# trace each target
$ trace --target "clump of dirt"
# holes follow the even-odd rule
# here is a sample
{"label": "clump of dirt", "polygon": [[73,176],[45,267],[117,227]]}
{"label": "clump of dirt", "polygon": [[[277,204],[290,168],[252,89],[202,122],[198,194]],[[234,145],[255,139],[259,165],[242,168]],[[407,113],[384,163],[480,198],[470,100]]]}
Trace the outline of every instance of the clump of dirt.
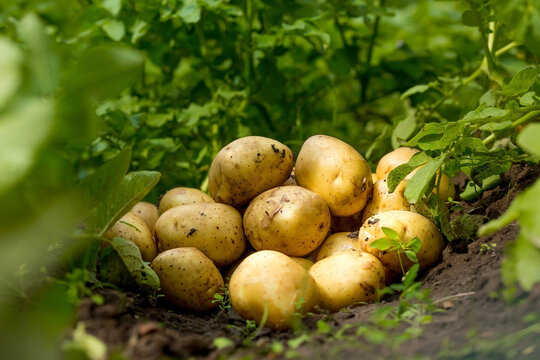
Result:
{"label": "clump of dirt", "polygon": [[[330,333],[311,336],[308,343],[297,346],[293,355],[300,358],[326,359],[330,357],[338,359],[359,358],[361,349],[362,359],[373,359],[403,357],[474,358],[497,359],[509,358],[540,359],[540,345],[535,334],[527,332],[527,321],[540,320],[540,285],[528,293],[518,290],[517,301],[508,305],[501,296],[505,288],[501,281],[500,269],[506,243],[516,238],[519,230],[517,224],[513,224],[495,234],[456,246],[447,246],[444,251],[442,261],[422,276],[423,288],[429,288],[434,302],[445,311],[434,313],[432,321],[424,325],[422,333],[405,342],[398,351],[381,346],[360,336],[352,343],[330,336],[346,325],[366,324],[380,304],[358,305],[332,315],[327,323],[334,328]],[[194,314],[173,308],[161,299],[146,299],[137,295],[108,289],[98,291],[106,299],[103,305],[97,305],[88,299],[81,302],[77,318],[85,323],[87,331],[104,341],[110,349],[118,349],[126,354],[129,359],[144,360],[167,358],[193,358],[215,359],[224,354],[232,354],[234,358],[249,354],[254,358],[278,358],[283,356],[261,350],[273,342],[295,339],[299,336],[291,331],[276,332],[264,329],[253,339],[250,346],[242,345],[242,331],[246,324],[233,309],[202,314]],[[455,215],[467,213],[485,216],[486,220],[500,216],[518,193],[538,179],[540,167],[526,164],[515,164],[504,176],[499,186],[484,193],[481,199],[472,203],[461,202],[463,209]],[[221,351],[214,347],[214,338],[225,337],[234,340],[234,346]],[[304,321],[308,331],[314,332],[317,328],[317,320],[328,316],[324,314],[307,317]],[[396,298],[387,298],[381,304],[393,306],[399,304]]]}

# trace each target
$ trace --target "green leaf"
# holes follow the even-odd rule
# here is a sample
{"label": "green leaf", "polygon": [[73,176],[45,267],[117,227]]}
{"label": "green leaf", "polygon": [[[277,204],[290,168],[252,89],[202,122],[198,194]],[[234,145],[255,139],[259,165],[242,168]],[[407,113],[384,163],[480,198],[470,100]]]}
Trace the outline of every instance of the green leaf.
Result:
{"label": "green leaf", "polygon": [[416,238],[411,239],[407,245],[409,249],[415,253],[417,253],[420,251],[421,247],[421,241],[419,238],[415,237]]}
{"label": "green leaf", "polygon": [[426,91],[430,88],[430,86],[425,84],[420,84],[422,85],[416,85],[410,88],[403,93],[400,97],[401,100],[403,100],[408,97],[415,94],[420,93],[422,93]]}
{"label": "green leaf", "polygon": [[137,19],[133,25],[131,26],[130,30],[132,34],[131,37],[131,43],[135,44],[141,38],[148,32],[149,28],[149,27],[148,23],[140,19]]}
{"label": "green leaf", "polygon": [[79,197],[78,202],[80,207],[90,209],[96,205],[100,201],[102,196],[112,191],[121,181],[124,177],[130,165],[131,153],[131,148],[126,148],[115,157],[103,165],[92,174],[84,178],[75,189]]}
{"label": "green leaf", "polygon": [[0,161],[0,194],[4,193],[24,177],[34,164],[39,152],[40,148],[46,141],[50,134],[53,124],[54,106],[51,102],[41,99],[35,99],[29,98],[11,111],[0,117]]}
{"label": "green leaf", "polygon": [[390,240],[386,238],[380,238],[370,243],[370,247],[373,248],[383,251],[384,251],[388,250],[391,246]]}
{"label": "green leaf", "polygon": [[415,263],[418,263],[418,260],[415,252],[411,251],[405,251],[405,254],[409,260]]}
{"label": "green leaf", "polygon": [[124,37],[125,33],[125,26],[123,22],[119,20],[113,19],[107,19],[103,21],[102,28],[105,33],[113,40],[115,41],[119,41]]}
{"label": "green leaf", "polygon": [[[64,343],[62,347],[63,351],[69,351],[80,352],[84,354],[84,358],[91,360],[96,360],[105,359],[107,354],[107,346],[102,340],[86,332],[84,322],[78,322],[76,327],[72,334],[72,339]],[[80,356],[80,353],[76,354]]]}
{"label": "green leaf", "polygon": [[72,69],[66,77],[68,80],[68,91],[71,93],[87,93],[99,99],[116,95],[126,88],[134,84],[141,76],[143,72],[144,56],[135,50],[117,46],[107,45],[93,48],[85,52],[80,56],[76,66]]}
{"label": "green leaf", "polygon": [[517,140],[518,145],[523,149],[529,153],[537,157],[540,157],[540,123],[534,123],[527,125],[523,131],[518,135]]}
{"label": "green leaf", "polygon": [[481,196],[485,191],[495,187],[499,184],[501,180],[499,175],[492,175],[482,180],[482,186],[480,187],[473,182],[474,181],[469,181],[466,186],[464,190],[460,195],[463,200],[470,201],[481,197]]}
{"label": "green leaf", "polygon": [[20,65],[22,58],[22,53],[16,44],[4,37],[0,37],[0,79],[2,79],[0,82],[0,110],[4,107],[16,92],[20,85],[22,80]]}
{"label": "green leaf", "polygon": [[472,121],[488,119],[489,118],[497,118],[502,117],[508,114],[508,111],[500,108],[488,107],[489,108],[484,108],[480,110],[475,110],[468,113],[466,115],[460,122],[465,122],[467,123]]}
{"label": "green leaf", "polygon": [[31,80],[37,91],[43,94],[47,94],[51,92],[56,88],[59,79],[60,69],[59,59],[53,49],[53,45],[51,40],[48,36],[45,27],[40,20],[35,14],[31,13],[22,18],[17,25],[17,30],[20,37],[25,44],[27,52],[26,58],[29,64],[32,76]]}
{"label": "green leaf", "polygon": [[530,91],[532,92],[528,92],[522,96],[521,97],[519,101],[520,105],[525,106],[531,106],[535,104],[538,99],[538,98],[535,93],[536,92]]}
{"label": "green leaf", "polygon": [[410,287],[414,282],[418,274],[419,270],[419,265],[420,264],[416,263],[407,271],[403,280],[403,284],[405,288],[406,289]]}
{"label": "green leaf", "polygon": [[517,96],[524,93],[528,91],[529,89],[534,83],[538,75],[538,70],[533,67],[528,67],[518,72],[511,80],[509,84],[505,85],[499,93],[507,97],[512,97]]}
{"label": "green leaf", "polygon": [[233,341],[228,338],[224,337],[218,337],[213,340],[213,345],[219,350],[229,347],[233,347],[235,345]]}
{"label": "green leaf", "polygon": [[509,244],[505,252],[506,256],[503,263],[502,269],[502,273],[504,281],[507,286],[511,286],[517,280],[524,290],[528,291],[532,290],[534,284],[540,282],[540,249],[536,247],[521,233],[516,240]]}
{"label": "green leaf", "polygon": [[101,6],[108,11],[114,16],[118,15],[122,7],[122,1],[120,0],[104,0],[101,2]]}
{"label": "green leaf", "polygon": [[400,143],[408,139],[412,135],[416,128],[417,124],[415,112],[411,108],[407,112],[407,116],[396,125],[392,133],[391,139],[393,148],[399,147]]}
{"label": "green leaf", "polygon": [[418,140],[418,146],[423,150],[437,150],[446,148],[454,142],[458,136],[462,134],[463,124],[455,122],[453,123],[449,123],[442,134],[434,134],[425,136]]}
{"label": "green leaf", "polygon": [[461,17],[461,21],[463,25],[471,27],[477,27],[480,25],[473,11],[469,10],[467,10],[462,13]]}
{"label": "green leaf", "polygon": [[140,251],[138,247],[132,241],[117,237],[112,240],[112,246],[115,250],[128,270],[130,274],[140,288],[147,292],[154,292],[160,290],[160,282],[158,277],[151,267],[146,264],[142,259]]}
{"label": "green leaf", "polygon": [[381,228],[385,235],[391,240],[399,241],[399,233],[392,229],[387,227],[383,227]]}
{"label": "green leaf", "polygon": [[87,220],[87,233],[102,235],[122,216],[132,208],[136,203],[144,198],[152,188],[159,181],[160,173],[151,171],[139,171],[130,173],[126,175],[119,185],[108,192],[98,206],[94,208]]}
{"label": "green leaf", "polygon": [[464,214],[452,220],[450,224],[456,235],[459,239],[468,240],[474,240],[477,232],[479,228],[484,222],[484,216],[478,215]]}
{"label": "green leaf", "polygon": [[201,9],[198,4],[197,0],[184,0],[183,4],[179,10],[179,15],[185,23],[196,23],[200,20],[201,16]]}
{"label": "green leaf", "polygon": [[512,121],[508,120],[501,122],[490,122],[482,125],[479,129],[486,131],[498,131],[511,128],[512,126]]}
{"label": "green leaf", "polygon": [[439,123],[428,123],[410,140],[404,144],[402,145],[412,147],[418,145],[419,141],[425,137],[431,135],[436,135],[443,134],[445,131],[446,127],[443,125]]}
{"label": "green leaf", "polygon": [[391,171],[388,176],[387,183],[390,193],[392,193],[402,180],[406,178],[413,170],[431,160],[431,158],[425,152],[421,152],[415,154],[409,161],[408,163],[400,165]]}
{"label": "green leaf", "polygon": [[409,202],[409,203],[414,204],[426,194],[429,187],[437,171],[443,163],[444,157],[443,155],[437,159],[431,160],[424,166],[417,171],[414,175],[407,183],[406,189],[404,193],[405,196]]}

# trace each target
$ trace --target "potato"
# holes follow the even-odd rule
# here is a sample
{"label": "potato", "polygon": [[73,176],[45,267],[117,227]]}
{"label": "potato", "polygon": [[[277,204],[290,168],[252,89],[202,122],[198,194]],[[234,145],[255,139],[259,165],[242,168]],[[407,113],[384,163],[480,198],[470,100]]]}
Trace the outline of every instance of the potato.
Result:
{"label": "potato", "polygon": [[195,247],[201,251],[219,267],[231,264],[242,255],[246,244],[242,227],[242,216],[232,207],[224,204],[212,203],[199,203],[179,206],[168,210],[160,216],[155,226],[156,234],[160,251],[181,247]]}
{"label": "potato", "polygon": [[120,237],[131,241],[136,244],[140,251],[143,260],[150,262],[157,256],[158,250],[153,236],[143,219],[130,212],[128,212],[108,230],[105,232],[104,237],[110,240],[116,237]]}
{"label": "potato", "polygon": [[313,192],[298,186],[283,186],[266,191],[255,198],[250,204],[244,215],[243,221],[245,234],[253,247],[257,250],[276,250],[290,256],[304,257],[319,246],[327,235],[330,225],[330,213],[328,207],[321,197]]}
{"label": "potato", "polygon": [[376,176],[378,180],[385,179],[392,170],[400,165],[407,163],[413,155],[420,151],[416,149],[405,147],[401,147],[385,155],[380,159],[376,169]]}
{"label": "potato", "polygon": [[372,181],[371,171],[367,162],[353,147],[338,139],[323,135],[315,135],[306,140],[301,149],[296,164],[296,180],[298,184],[320,195],[328,205],[333,216],[350,216],[362,210],[371,195]]}
{"label": "potato", "polygon": [[346,232],[340,232],[331,235],[326,239],[319,249],[317,257],[317,262],[323,259],[333,255],[338,252],[343,251],[352,250],[361,251],[360,244],[356,233]]}
{"label": "potato", "polygon": [[309,272],[315,281],[319,289],[321,307],[334,312],[357,302],[375,302],[378,297],[378,292],[384,288],[384,268],[380,261],[374,256],[364,252],[352,251],[343,251],[317,262],[310,268]]}
{"label": "potato", "polygon": [[230,279],[232,275],[236,269],[241,263],[244,259],[250,255],[255,253],[255,251],[253,250],[246,250],[241,256],[230,265],[229,266],[222,270],[223,277],[226,282],[230,281]]}
{"label": "potato", "polygon": [[151,265],[152,269],[156,272],[160,280],[161,291],[165,296],[168,301],[182,308],[197,311],[206,311],[215,308],[218,304],[212,302],[216,293],[220,293],[224,287],[224,282],[220,273],[212,261],[205,256],[202,252],[195,248],[191,247],[182,247],[168,250],[159,254],[154,260]]}
{"label": "potato", "polygon": [[195,203],[214,203],[213,199],[205,193],[198,189],[185,187],[176,187],[166,192],[160,200],[159,203],[159,215],[172,208],[183,205]]}
{"label": "potato", "polygon": [[248,136],[234,141],[222,149],[213,160],[209,173],[209,193],[216,202],[225,203],[237,207],[243,206],[259,194],[269,189],[282,185],[291,173],[294,163],[292,151],[286,146],[275,140],[268,138],[256,136]]}
{"label": "potato", "polygon": [[[407,163],[418,150],[406,147],[401,147],[387,154],[381,158],[377,166],[376,176],[380,180],[388,177],[388,175],[392,170],[400,165]],[[439,191],[439,197],[441,201],[446,202],[449,197],[455,198],[455,188],[446,174],[443,174],[441,180]],[[414,170],[405,177],[406,180],[410,180],[414,175],[422,166],[420,166]],[[438,182],[438,174],[436,177],[435,184]],[[436,188],[433,191],[434,194],[438,193]]]}
{"label": "potato", "polygon": [[238,267],[232,276],[229,287],[229,292],[232,306],[244,319],[251,319],[260,323],[266,308],[267,314],[265,326],[274,329],[287,329],[293,326],[298,317],[294,314],[299,310],[295,307],[301,303],[300,312],[305,313],[312,310],[318,303],[318,291],[315,283],[306,269],[287,256],[277,251],[265,250],[248,256]]}
{"label": "potato", "polygon": [[[357,231],[363,223],[362,219],[362,215],[363,211],[357,213],[350,216],[342,217],[332,216],[331,221],[331,230],[334,232],[350,232]],[[369,201],[368,204],[369,206]]]}
{"label": "potato", "polygon": [[377,214],[368,219],[359,230],[359,239],[363,251],[371,253],[380,259],[383,264],[391,270],[398,273],[406,272],[413,264],[404,254],[400,255],[403,266],[403,272],[401,266],[397,251],[383,251],[370,247],[371,243],[378,239],[387,237],[383,232],[382,227],[386,227],[394,230],[399,234],[399,241],[406,244],[411,240],[416,237],[421,241],[421,247],[417,255],[418,262],[421,270],[425,269],[437,263],[441,256],[444,245],[444,241],[437,227],[429,220],[423,216],[417,213],[406,211],[395,210]]}
{"label": "potato", "polygon": [[414,206],[411,206],[404,194],[406,186],[406,180],[402,181],[396,188],[393,193],[389,193],[387,182],[387,178],[378,181],[374,184],[372,197],[363,211],[362,216],[362,223],[364,223],[369,217],[382,212],[394,210],[400,210],[409,211],[414,210]]}
{"label": "potato", "polygon": [[307,270],[314,264],[311,260],[305,258],[295,257],[291,257],[291,259],[303,267]]}
{"label": "potato", "polygon": [[151,233],[153,233],[155,224],[159,216],[158,208],[153,204],[146,202],[138,202],[131,210],[132,213],[144,220],[149,229]]}

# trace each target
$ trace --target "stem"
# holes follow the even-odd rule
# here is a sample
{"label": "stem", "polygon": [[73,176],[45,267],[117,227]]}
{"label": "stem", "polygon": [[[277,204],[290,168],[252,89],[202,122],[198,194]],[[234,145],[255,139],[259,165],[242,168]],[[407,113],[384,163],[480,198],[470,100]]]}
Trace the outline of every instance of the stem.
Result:
{"label": "stem", "polygon": [[400,266],[404,277],[406,274],[406,272],[405,272],[401,257],[402,251],[398,251],[398,257],[400,264]]}
{"label": "stem", "polygon": [[476,19],[478,26],[483,42],[484,49],[486,54],[485,54],[490,72],[495,72],[496,68],[495,59],[490,49],[488,39],[482,24],[481,18],[472,0],[467,0],[467,2]]}
{"label": "stem", "polygon": [[435,304],[445,301],[446,300],[447,300],[460,297],[470,296],[475,294],[475,292],[466,292],[464,293],[463,293],[447,296],[437,300],[432,303]]}
{"label": "stem", "polygon": [[[361,84],[361,91],[360,95],[361,99],[361,103],[365,103],[367,96],[367,90],[369,83],[369,73],[370,67],[375,41],[377,37],[380,20],[380,15],[376,15],[373,26],[373,30],[370,39],[367,55],[365,63],[365,68],[360,78]],[[380,0],[379,6],[384,7],[385,0]]]}
{"label": "stem", "polygon": [[[515,128],[520,125],[528,121],[537,116],[540,116],[540,110],[536,110],[538,111],[532,111],[523,116],[512,123],[512,128]],[[494,141],[496,137],[494,133],[492,133],[482,141],[484,145],[487,145]]]}

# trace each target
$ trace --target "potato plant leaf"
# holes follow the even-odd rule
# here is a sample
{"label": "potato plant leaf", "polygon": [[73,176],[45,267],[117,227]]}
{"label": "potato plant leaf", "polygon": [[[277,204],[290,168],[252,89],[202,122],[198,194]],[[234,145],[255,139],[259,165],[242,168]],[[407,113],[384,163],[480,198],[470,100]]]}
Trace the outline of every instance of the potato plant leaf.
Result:
{"label": "potato plant leaf", "polygon": [[405,251],[405,254],[409,260],[415,263],[419,262],[418,261],[416,253],[413,251],[412,251],[408,250],[410,251]]}
{"label": "potato plant leaf", "polygon": [[159,180],[160,176],[160,172],[148,171],[139,171],[130,173],[126,175],[119,185],[107,193],[103,199],[92,211],[87,220],[87,225],[86,229],[87,233],[102,235],[122,216],[147,194]]}
{"label": "potato plant leaf", "polygon": [[383,227],[381,228],[385,235],[391,240],[399,241],[399,234],[394,230],[390,228],[386,227]]}
{"label": "potato plant leaf", "polygon": [[381,238],[372,242],[370,245],[371,248],[374,248],[379,250],[384,251],[388,250],[391,246],[390,240],[386,238]]}
{"label": "potato plant leaf", "polygon": [[528,67],[516,73],[509,83],[503,87],[503,88],[499,93],[507,97],[514,97],[527,92],[534,83],[538,75],[538,70],[533,67]]}
{"label": "potato plant leaf", "polygon": [[391,171],[388,176],[387,182],[390,194],[392,193],[402,180],[408,175],[415,169],[420,166],[428,162],[431,158],[425,152],[421,152],[416,154],[410,159],[408,163],[400,165]]}
{"label": "potato plant leaf", "polygon": [[418,252],[421,248],[421,242],[419,238],[415,237],[416,238],[411,239],[407,245],[409,249],[415,253],[419,253]]}
{"label": "potato plant leaf", "polygon": [[403,145],[406,146],[413,147],[418,145],[421,139],[425,138],[427,136],[438,135],[443,134],[446,128],[445,126],[439,123],[428,123],[410,140]]}
{"label": "potato plant leaf", "polygon": [[508,286],[512,286],[517,282],[522,286],[524,290],[528,291],[532,290],[534,284],[540,281],[540,249],[536,247],[526,238],[524,234],[520,234],[516,240],[508,245],[505,252],[506,257],[503,262],[502,267],[503,281]]}
{"label": "potato plant leaf", "polygon": [[425,166],[424,166],[417,171],[411,179],[407,182],[407,186],[404,194],[407,199],[409,203],[414,204],[425,195],[437,171],[443,163],[444,156],[439,157],[439,158],[428,161]]}
{"label": "potato plant leaf", "polygon": [[534,123],[526,126],[524,130],[519,134],[517,138],[517,142],[521,148],[533,155],[540,158],[540,123]]}

